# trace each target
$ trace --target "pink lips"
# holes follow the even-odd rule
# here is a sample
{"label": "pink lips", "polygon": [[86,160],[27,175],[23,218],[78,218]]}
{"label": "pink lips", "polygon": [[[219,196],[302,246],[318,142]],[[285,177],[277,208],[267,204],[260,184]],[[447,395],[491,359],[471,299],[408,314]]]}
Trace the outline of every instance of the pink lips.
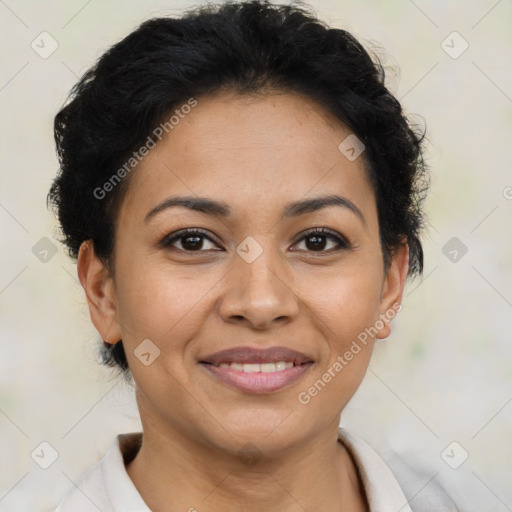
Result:
{"label": "pink lips", "polygon": [[[259,394],[276,391],[295,382],[314,364],[313,360],[301,352],[278,346],[265,349],[256,349],[248,347],[237,347],[218,352],[208,356],[200,361],[201,365],[215,378],[244,392]],[[221,363],[257,364],[279,362],[279,361],[292,362],[294,366],[289,368],[272,372],[246,372],[227,367],[218,367]]]}

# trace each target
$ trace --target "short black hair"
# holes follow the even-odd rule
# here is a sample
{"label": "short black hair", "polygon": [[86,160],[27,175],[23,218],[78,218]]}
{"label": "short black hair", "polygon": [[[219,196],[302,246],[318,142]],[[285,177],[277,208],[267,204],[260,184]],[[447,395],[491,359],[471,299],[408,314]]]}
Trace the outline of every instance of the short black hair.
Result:
{"label": "short black hair", "polygon": [[[395,249],[406,240],[409,246],[409,277],[423,273],[423,251],[419,234],[426,224],[422,207],[429,185],[429,177],[423,154],[424,131],[408,119],[399,102],[385,86],[385,71],[379,57],[370,55],[349,31],[330,27],[318,19],[310,6],[299,1],[289,5],[272,4],[265,0],[204,5],[185,12],[180,18],[161,17],[148,20],[102,55],[71,90],[67,103],[57,114],[54,121],[54,132],[60,168],[46,199],[56,212],[70,256],[76,260],[82,241],[92,240],[97,254],[110,266],[115,239],[115,218],[131,175],[125,172],[126,177],[104,197],[98,197],[98,192],[137,149],[145,143],[156,127],[178,107],[193,98],[222,91],[251,95],[273,91],[304,93],[328,109],[365,144],[364,160],[376,198],[384,268],[388,269]],[[123,346],[121,342],[102,350],[103,363],[129,371]]]}

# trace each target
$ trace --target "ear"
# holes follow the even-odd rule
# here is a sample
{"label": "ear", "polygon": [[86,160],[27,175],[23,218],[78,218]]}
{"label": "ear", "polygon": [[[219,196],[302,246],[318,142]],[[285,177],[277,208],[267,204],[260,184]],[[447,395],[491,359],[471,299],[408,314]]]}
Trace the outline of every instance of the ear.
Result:
{"label": "ear", "polygon": [[397,247],[389,269],[384,279],[380,303],[380,316],[383,326],[375,337],[383,339],[389,336],[391,332],[391,320],[401,308],[402,297],[409,267],[409,245],[404,241],[401,245]]}
{"label": "ear", "polygon": [[122,336],[120,326],[117,320],[115,297],[114,282],[109,270],[100,258],[95,254],[95,252],[92,240],[87,240],[81,244],[78,256],[77,266],[79,279],[85,291],[88,303],[91,319],[94,325],[102,337],[103,340],[109,343],[114,344],[121,340]]}

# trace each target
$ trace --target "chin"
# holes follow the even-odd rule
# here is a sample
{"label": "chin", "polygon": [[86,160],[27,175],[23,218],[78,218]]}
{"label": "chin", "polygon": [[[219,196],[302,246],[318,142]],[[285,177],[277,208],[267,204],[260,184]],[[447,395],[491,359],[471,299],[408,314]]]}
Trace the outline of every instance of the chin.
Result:
{"label": "chin", "polygon": [[269,455],[276,454],[285,449],[309,435],[308,423],[290,408],[246,407],[230,411],[222,416],[223,420],[222,425],[226,425],[226,431],[222,430],[224,439],[221,444],[228,444],[224,447],[232,451],[235,447],[235,453],[245,445],[252,445],[260,451]]}

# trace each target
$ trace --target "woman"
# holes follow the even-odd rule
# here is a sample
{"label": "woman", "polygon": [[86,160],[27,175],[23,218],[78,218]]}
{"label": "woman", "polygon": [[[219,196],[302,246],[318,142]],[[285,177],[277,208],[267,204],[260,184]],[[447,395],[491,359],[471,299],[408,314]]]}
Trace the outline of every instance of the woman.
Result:
{"label": "woman", "polygon": [[338,428],[341,412],[364,378],[375,341],[387,337],[400,306],[406,277],[422,273],[422,205],[428,181],[421,149],[422,137],[409,125],[397,100],[385,88],[383,70],[348,32],[323,25],[303,5],[286,6],[256,1],[199,8],[178,19],[162,18],[147,21],[102,56],[73,89],[70,101],[55,117],[55,134],[61,168],[48,197],[58,216],[71,258],[77,258],[79,278],[87,297],[91,318],[103,341],[103,362],[119,367],[134,384],[144,433],[120,434],[103,460],[86,473],[59,506],[58,511],[303,511],[411,511],[399,483],[375,452],[354,434]]}

